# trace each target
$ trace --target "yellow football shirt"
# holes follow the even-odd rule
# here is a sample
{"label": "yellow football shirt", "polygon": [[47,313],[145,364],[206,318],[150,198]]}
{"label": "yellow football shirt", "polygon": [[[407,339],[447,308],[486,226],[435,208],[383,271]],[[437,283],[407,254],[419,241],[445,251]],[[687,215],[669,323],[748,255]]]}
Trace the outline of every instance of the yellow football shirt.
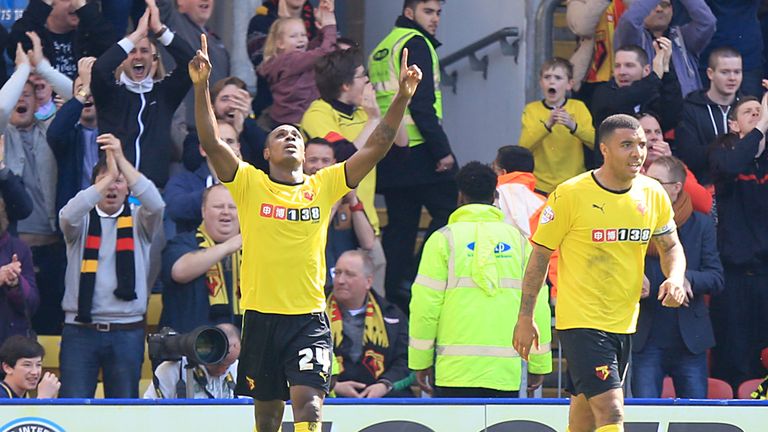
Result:
{"label": "yellow football shirt", "polygon": [[267,313],[294,315],[325,311],[324,285],[326,272],[325,263],[325,251],[331,208],[348,190],[343,162],[321,170],[312,176],[304,176],[304,181],[298,185],[286,185],[272,181],[265,173],[242,161],[232,182],[224,183],[231,193],[237,207],[243,241],[243,254],[241,272],[241,308]]}
{"label": "yellow football shirt", "polygon": [[[309,138],[323,138],[332,143],[343,139],[352,142],[359,136],[368,120],[368,116],[361,107],[355,108],[351,115],[335,109],[332,105],[321,99],[316,99],[309,107],[303,116],[301,126]],[[378,215],[375,207],[376,169],[374,168],[360,183],[357,188],[357,196],[363,204],[365,213],[374,229],[376,235],[380,234],[380,227]]]}
{"label": "yellow football shirt", "polygon": [[532,239],[536,243],[552,250],[559,249],[558,274],[558,296],[556,308],[556,328],[561,330],[576,328],[592,328],[614,333],[627,334],[635,332],[644,270],[644,259],[647,247],[652,236],[667,234],[675,229],[672,207],[668,196],[657,181],[641,175],[636,178],[628,191],[612,192],[599,185],[590,171],[562,183],[550,196],[540,218],[539,226]]}

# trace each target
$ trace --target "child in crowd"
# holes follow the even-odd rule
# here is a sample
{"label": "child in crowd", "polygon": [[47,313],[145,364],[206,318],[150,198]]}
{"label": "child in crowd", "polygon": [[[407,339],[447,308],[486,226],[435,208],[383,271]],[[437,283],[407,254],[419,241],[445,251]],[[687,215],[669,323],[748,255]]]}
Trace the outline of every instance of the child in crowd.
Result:
{"label": "child in crowd", "polygon": [[585,171],[584,145],[593,150],[595,133],[590,112],[582,102],[567,97],[567,92],[573,88],[573,67],[567,60],[556,57],[545,62],[541,69],[539,83],[545,99],[527,104],[522,115],[522,128],[519,145],[529,149],[533,153],[535,161],[534,175],[537,181],[537,190],[545,194],[551,193],[558,184]]}
{"label": "child in crowd", "polygon": [[274,101],[269,113],[275,126],[286,123],[298,124],[311,102],[320,97],[314,79],[314,63],[319,58],[335,49],[336,35],[336,21],[332,0],[321,0],[319,7],[315,11],[315,19],[321,29],[319,38],[308,43],[306,29],[301,19],[295,18],[280,18],[272,24],[264,47],[264,60],[258,68],[258,73],[268,81]]}
{"label": "child in crowd", "polygon": [[58,378],[53,374],[49,372],[42,373],[42,360],[45,354],[44,349],[36,340],[19,335],[15,335],[8,338],[0,347],[0,364],[2,368],[0,387],[0,399],[6,399],[23,398],[27,396],[27,392],[37,389],[37,399],[56,398],[60,385]]}

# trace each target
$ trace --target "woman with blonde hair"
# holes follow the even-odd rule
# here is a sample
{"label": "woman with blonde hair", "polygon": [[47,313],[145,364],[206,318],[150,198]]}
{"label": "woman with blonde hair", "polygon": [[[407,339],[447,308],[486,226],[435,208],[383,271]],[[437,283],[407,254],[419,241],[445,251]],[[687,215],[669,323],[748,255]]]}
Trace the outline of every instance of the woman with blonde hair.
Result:
{"label": "woman with blonde hair", "polygon": [[297,18],[279,18],[271,25],[264,49],[264,60],[256,71],[268,81],[273,97],[273,103],[270,113],[274,126],[287,123],[298,124],[310,103],[319,97],[314,78],[314,65],[316,60],[335,49],[336,35],[336,21],[332,0],[322,0],[315,12],[315,19],[321,29],[319,38],[308,42],[306,29],[302,20]]}

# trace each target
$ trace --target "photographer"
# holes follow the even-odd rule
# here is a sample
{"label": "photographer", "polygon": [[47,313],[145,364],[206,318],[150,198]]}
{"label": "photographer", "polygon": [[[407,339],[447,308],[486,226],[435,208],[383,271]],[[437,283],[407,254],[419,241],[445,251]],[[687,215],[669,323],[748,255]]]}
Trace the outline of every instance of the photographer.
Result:
{"label": "photographer", "polygon": [[[226,323],[215,326],[225,333],[229,342],[229,350],[227,355],[220,363],[201,365],[194,367],[193,374],[194,379],[193,390],[193,399],[226,399],[235,398],[234,389],[237,377],[238,358],[240,353],[240,335],[238,330],[234,325]],[[185,398],[185,394],[178,394],[180,380],[186,384],[186,373],[187,360],[185,356],[179,361],[166,361],[160,364],[155,371],[155,378],[146,391],[142,398],[149,399],[170,399]]]}

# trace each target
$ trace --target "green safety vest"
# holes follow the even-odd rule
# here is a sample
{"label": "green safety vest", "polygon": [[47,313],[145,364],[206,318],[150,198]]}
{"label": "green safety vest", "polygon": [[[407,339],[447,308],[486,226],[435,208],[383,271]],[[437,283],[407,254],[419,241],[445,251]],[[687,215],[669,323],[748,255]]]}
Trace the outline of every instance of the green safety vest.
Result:
{"label": "green safety vest", "polygon": [[[448,225],[433,234],[426,242],[416,279],[412,287],[409,328],[409,367],[413,370],[422,370],[435,365],[435,385],[446,387],[479,387],[505,391],[515,391],[520,389],[522,363],[521,358],[512,345],[514,327],[517,321],[522,295],[522,280],[532,247],[525,237],[513,226],[505,222],[503,212],[489,205],[469,204],[459,208],[451,215]],[[545,374],[552,372],[551,339],[551,313],[548,303],[548,291],[541,289],[534,310],[534,320],[540,332],[539,348],[532,347],[528,367],[530,373]]]}
{"label": "green safety vest", "polygon": [[[399,88],[399,80],[401,65],[401,53],[406,43],[413,37],[425,37],[417,30],[409,28],[395,27],[392,31],[375,49],[369,58],[369,78],[376,93],[377,101],[382,113],[386,113],[393,99]],[[431,56],[433,69],[435,102],[433,106],[439,120],[442,121],[443,114],[442,109],[442,93],[440,89],[440,76],[439,59],[433,45],[428,39],[424,38],[429,48]],[[413,147],[423,143],[424,139],[414,122],[410,114],[410,110],[406,109],[404,118],[409,140],[409,145]]]}

